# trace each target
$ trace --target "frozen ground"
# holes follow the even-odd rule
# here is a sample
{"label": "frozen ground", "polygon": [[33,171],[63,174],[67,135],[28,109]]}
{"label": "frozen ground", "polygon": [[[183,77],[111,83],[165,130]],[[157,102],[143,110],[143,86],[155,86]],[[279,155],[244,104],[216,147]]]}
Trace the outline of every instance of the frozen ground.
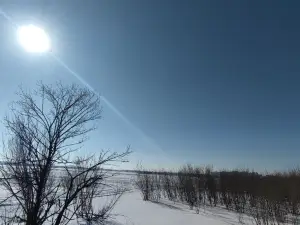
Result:
{"label": "frozen ground", "polygon": [[[139,191],[135,190],[130,184],[135,177],[133,173],[129,174],[125,173],[121,175],[113,178],[114,182],[120,182],[124,185],[127,185],[131,187],[131,191],[123,195],[115,207],[112,213],[116,215],[112,224],[117,225],[185,225],[183,224],[192,225],[197,225],[201,224],[210,225],[240,225],[238,215],[223,208],[217,207],[211,207],[201,208],[198,215],[194,210],[189,209],[189,206],[180,203],[176,203],[166,200],[160,200],[159,202],[143,201]],[[243,216],[243,222],[246,224],[253,225],[252,220],[245,216]]]}
{"label": "frozen ground", "polygon": [[[167,201],[161,201],[157,203],[153,202],[147,202],[143,201],[138,191],[133,191],[133,192],[125,194],[120,200],[114,209],[113,213],[117,214],[115,217],[115,225],[181,225],[185,224],[192,225],[197,225],[201,224],[210,225],[226,225],[230,224],[234,225],[239,224],[237,215],[224,209],[220,208],[211,208],[201,209],[198,215],[194,210],[190,210],[189,207],[181,204]],[[252,221],[247,221],[247,224],[252,224]]]}
{"label": "frozen ground", "polygon": [[[132,181],[135,177],[135,173],[123,173],[115,177],[109,178],[108,183],[113,183],[131,189],[131,190],[123,195],[112,212],[114,219],[108,224],[115,225],[185,225],[183,224],[192,225],[200,224],[211,225],[236,225],[241,224],[236,213],[228,211],[226,209],[218,207],[211,207],[201,208],[199,214],[192,210],[186,205],[180,203],[176,203],[165,200],[160,200],[160,202],[143,201],[139,191],[135,190],[132,185]],[[254,224],[251,219],[244,217],[245,224]],[[95,205],[99,206],[103,204],[103,199],[100,201],[95,199]],[[77,221],[73,221],[69,224],[73,225],[78,224]]]}

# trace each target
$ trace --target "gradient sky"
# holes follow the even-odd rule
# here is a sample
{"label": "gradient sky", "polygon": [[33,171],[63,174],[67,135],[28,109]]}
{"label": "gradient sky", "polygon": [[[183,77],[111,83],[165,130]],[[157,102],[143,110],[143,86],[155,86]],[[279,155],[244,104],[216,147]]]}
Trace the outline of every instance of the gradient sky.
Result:
{"label": "gradient sky", "polygon": [[[96,90],[104,96],[130,121],[131,125],[118,116],[108,105],[103,103],[104,112],[97,131],[93,133],[85,146],[85,152],[97,152],[100,148],[120,151],[130,143],[134,152],[127,167],[132,169],[138,161],[142,161],[146,167],[160,167],[175,168],[183,163],[204,164],[212,164],[217,168],[228,168],[247,167],[262,170],[286,169],[298,165],[300,156],[300,27],[300,1],[294,1],[167,1],[97,0],[84,2],[79,0],[50,1],[2,0],[0,6],[17,24],[32,23],[43,27],[51,36],[54,52],[57,56]],[[52,83],[59,79],[67,83],[79,82],[49,55],[45,54],[34,55],[24,52],[17,43],[15,31],[9,21],[1,15],[0,20],[0,66],[1,70],[0,93],[1,117],[6,113],[8,102],[17,98],[14,94],[19,84],[31,88],[40,80]]]}

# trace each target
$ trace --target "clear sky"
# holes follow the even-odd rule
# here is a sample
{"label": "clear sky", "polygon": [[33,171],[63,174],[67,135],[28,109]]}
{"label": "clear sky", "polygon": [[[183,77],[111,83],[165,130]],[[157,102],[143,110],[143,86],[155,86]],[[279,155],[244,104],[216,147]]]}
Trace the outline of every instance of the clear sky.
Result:
{"label": "clear sky", "polygon": [[[107,104],[103,103],[104,110],[98,131],[94,132],[84,149],[87,152],[97,152],[100,148],[122,151],[129,143],[135,152],[128,167],[134,167],[140,159],[147,167],[165,167],[173,168],[188,162],[196,164],[212,164],[217,168],[249,167],[258,170],[286,169],[298,165],[300,156],[300,27],[300,1],[242,1],[238,0],[222,1],[162,1],[158,0],[144,1],[95,0],[87,1],[76,0],[52,1],[1,0],[0,7],[18,24],[33,23],[42,27],[48,32],[52,40],[53,50],[57,56],[111,102],[131,124],[127,123],[112,110]],[[59,79],[67,83],[79,82],[50,56],[46,54],[31,55],[23,51],[18,45],[13,27],[4,17],[0,15],[0,66],[1,70],[0,93],[1,117],[6,112],[8,102],[16,98],[14,94],[19,84],[33,88],[37,80],[52,83]]]}

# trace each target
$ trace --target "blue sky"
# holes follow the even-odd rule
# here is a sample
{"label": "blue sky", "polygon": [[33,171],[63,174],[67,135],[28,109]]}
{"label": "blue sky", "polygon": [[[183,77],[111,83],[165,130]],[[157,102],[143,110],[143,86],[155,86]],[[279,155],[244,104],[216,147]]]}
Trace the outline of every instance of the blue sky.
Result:
{"label": "blue sky", "polygon": [[[212,164],[217,168],[249,167],[258,170],[286,169],[298,165],[300,141],[300,87],[300,62],[300,28],[300,3],[296,1],[134,1],[70,1],[8,1],[1,1],[0,7],[19,24],[33,23],[43,27],[51,37],[54,53],[96,90],[104,96],[130,121],[131,125],[125,122],[107,105],[103,102],[104,112],[97,131],[92,134],[84,149],[87,152],[97,152],[100,148],[120,151],[130,144],[134,150],[129,167],[135,167],[136,162],[141,161],[148,167],[160,167],[175,168],[183,163]],[[79,82],[47,54],[31,55],[23,51],[18,45],[12,25],[4,17],[0,17],[0,65],[1,71],[0,96],[1,116],[6,112],[8,102],[16,98],[14,94],[19,84],[30,88],[35,86],[37,80],[52,83],[59,79],[67,83]]]}

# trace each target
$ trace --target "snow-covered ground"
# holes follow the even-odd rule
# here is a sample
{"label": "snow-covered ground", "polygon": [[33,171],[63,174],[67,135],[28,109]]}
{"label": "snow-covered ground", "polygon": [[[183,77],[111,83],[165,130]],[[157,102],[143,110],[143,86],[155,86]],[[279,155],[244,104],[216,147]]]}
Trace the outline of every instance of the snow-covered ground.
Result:
{"label": "snow-covered ground", "polygon": [[[239,224],[237,214],[233,213],[221,208],[213,208],[209,207],[200,210],[199,214],[196,213],[195,210],[190,210],[188,206],[163,200],[157,203],[148,201],[143,201],[141,196],[138,191],[133,191],[122,196],[122,197],[114,209],[112,213],[116,214],[115,219],[115,224],[118,225],[185,225],[183,224],[192,225],[197,225],[201,224],[210,225],[224,225],[233,224],[231,225]],[[247,224],[253,224],[252,222],[245,218]]]}
{"label": "snow-covered ground", "polygon": [[[123,187],[127,187],[128,191],[121,197],[112,212],[113,220],[107,223],[111,225],[186,225],[197,225],[201,224],[208,225],[235,225],[242,224],[239,220],[240,216],[236,213],[220,207],[201,207],[198,215],[195,210],[191,210],[188,206],[181,203],[173,202],[166,200],[160,200],[159,202],[143,201],[140,192],[134,188],[132,184],[135,177],[135,173],[122,172],[118,175],[112,177],[107,180],[108,183]],[[251,225],[255,224],[253,220],[243,214],[243,224]],[[94,206],[101,207],[105,202],[105,198],[95,199]],[[74,220],[69,225],[78,225],[78,221]],[[0,191],[1,194],[5,193]],[[0,196],[0,198],[4,196]]]}
{"label": "snow-covered ground", "polygon": [[[199,214],[189,208],[189,206],[179,203],[166,200],[160,200],[159,202],[143,201],[142,197],[139,191],[133,188],[131,184],[136,175],[131,173],[131,174],[124,173],[113,178],[114,182],[119,182],[131,188],[131,190],[123,195],[112,212],[114,219],[113,225],[185,225],[183,224],[192,225],[197,225],[201,224],[210,225],[236,225],[241,224],[239,221],[239,216],[235,213],[219,207],[211,207],[201,208]],[[252,220],[243,214],[243,220],[244,224],[253,224]]]}

